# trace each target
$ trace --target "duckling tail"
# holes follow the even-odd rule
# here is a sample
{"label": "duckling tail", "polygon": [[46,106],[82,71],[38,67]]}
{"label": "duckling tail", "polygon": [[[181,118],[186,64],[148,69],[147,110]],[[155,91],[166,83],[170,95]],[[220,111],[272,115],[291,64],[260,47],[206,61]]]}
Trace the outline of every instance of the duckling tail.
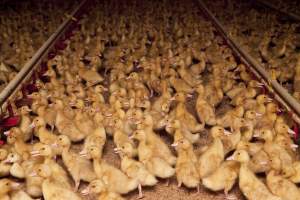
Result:
{"label": "duckling tail", "polygon": [[150,174],[146,177],[144,185],[147,186],[153,186],[159,181],[155,178],[156,177],[152,175]]}
{"label": "duckling tail", "polygon": [[133,179],[129,181],[127,185],[126,190],[129,192],[137,188],[138,187],[138,183],[137,179]]}

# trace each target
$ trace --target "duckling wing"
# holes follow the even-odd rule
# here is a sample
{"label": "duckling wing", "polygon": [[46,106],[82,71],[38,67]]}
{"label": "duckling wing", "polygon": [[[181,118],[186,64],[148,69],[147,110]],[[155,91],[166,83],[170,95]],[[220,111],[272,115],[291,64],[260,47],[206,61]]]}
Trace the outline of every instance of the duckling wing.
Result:
{"label": "duckling wing", "polygon": [[82,200],[82,198],[80,197],[74,192],[63,187],[55,182],[53,182],[49,180],[45,180],[42,185],[43,196],[45,200],[64,200],[68,199],[77,200]]}
{"label": "duckling wing", "polygon": [[12,192],[11,199],[12,200],[33,200],[27,193],[21,190],[18,191],[13,193]]}

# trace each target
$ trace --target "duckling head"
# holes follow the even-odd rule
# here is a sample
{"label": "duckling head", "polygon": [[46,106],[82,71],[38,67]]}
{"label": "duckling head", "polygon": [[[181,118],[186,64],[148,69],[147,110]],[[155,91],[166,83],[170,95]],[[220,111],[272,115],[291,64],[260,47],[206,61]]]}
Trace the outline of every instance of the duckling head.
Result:
{"label": "duckling head", "polygon": [[262,115],[259,113],[257,113],[253,110],[247,110],[245,113],[244,117],[246,118],[244,119],[248,119],[253,120]]}
{"label": "duckling head", "polygon": [[161,106],[161,111],[164,113],[168,113],[170,109],[170,102],[164,102]]}
{"label": "duckling head", "polygon": [[146,133],[143,129],[139,129],[139,130],[134,131],[132,135],[131,134],[130,139],[135,139],[141,141],[145,141],[146,139]]}
{"label": "duckling head", "polygon": [[45,145],[43,144],[36,149],[38,150],[31,151],[31,155],[34,156],[45,156],[45,157],[53,155],[52,154],[52,150],[50,146],[49,145]]}
{"label": "duckling head", "polygon": [[185,150],[191,147],[192,146],[190,142],[185,138],[183,138],[179,140],[171,145],[171,146],[176,147],[179,151],[180,149]]}
{"label": "duckling head", "polygon": [[32,93],[26,96],[28,96],[28,97],[33,99],[36,100],[40,98],[40,94],[38,92],[34,92]]}
{"label": "duckling head", "polygon": [[174,100],[173,99],[178,102],[185,102],[186,96],[183,92],[179,92],[177,93],[173,96],[174,97],[170,99]]}
{"label": "duckling head", "polygon": [[292,134],[292,135],[296,133],[291,129],[290,129],[288,125],[284,123],[276,123],[275,125],[275,129],[276,133],[281,134],[285,134],[289,135],[287,134]]}
{"label": "duckling head", "polygon": [[7,157],[3,162],[6,163],[14,163],[22,160],[21,156],[17,153],[16,152],[12,152],[8,154]]}
{"label": "duckling head", "polygon": [[16,142],[17,138],[18,137],[14,134],[9,134],[7,137],[7,143],[10,144],[14,144]]}
{"label": "duckling head", "polygon": [[152,117],[149,113],[145,113],[143,117],[142,118],[143,124],[144,124],[148,126],[152,126],[153,124],[153,118]]}
{"label": "duckling head", "polygon": [[1,147],[0,152],[0,161],[1,161],[7,158],[8,152],[6,149],[2,149]]}
{"label": "duckling head", "polygon": [[272,102],[270,104],[269,102],[266,106],[266,108],[267,112],[272,113],[276,113],[280,111],[280,110],[277,104],[276,104]]}
{"label": "duckling head", "polygon": [[105,185],[103,181],[99,179],[97,180],[95,180],[90,183],[85,189],[81,191],[81,194],[85,195],[92,194],[97,194],[102,193],[105,189]]}
{"label": "duckling head", "polygon": [[50,166],[45,164],[41,164],[36,170],[37,175],[41,177],[46,178],[50,177],[52,174],[52,170]]}
{"label": "duckling head", "polygon": [[58,145],[64,148],[68,148],[67,149],[71,147],[71,142],[69,138],[67,138],[69,137],[65,135],[61,135],[56,139],[58,140],[57,143]]}
{"label": "duckling head", "polygon": [[262,130],[260,133],[260,139],[261,137],[264,141],[268,142],[266,141],[272,141],[273,139],[273,134],[271,130],[265,129],[267,130]]}
{"label": "duckling head", "polygon": [[31,109],[27,106],[22,106],[20,109],[20,113],[21,115],[25,115],[31,112]]}
{"label": "duckling head", "polygon": [[227,160],[233,160],[237,161],[241,163],[245,163],[249,162],[250,158],[248,153],[246,152],[248,151],[242,150],[237,150],[233,153],[234,154],[226,159]]}
{"label": "duckling head", "polygon": [[264,94],[260,94],[262,95],[258,95],[256,99],[259,104],[264,104],[268,102],[271,102],[273,100],[266,95]]}
{"label": "duckling head", "polygon": [[133,145],[127,142],[126,142],[123,144],[118,148],[115,148],[115,153],[119,153],[121,157],[126,156],[132,157],[130,156],[134,154],[134,149]]}
{"label": "duckling head", "polygon": [[219,126],[215,126],[213,127],[212,127],[210,131],[213,138],[217,138],[223,135],[224,135],[224,131],[225,131],[223,127]]}
{"label": "duckling head", "polygon": [[0,182],[1,194],[5,194],[9,192],[13,189],[19,189],[17,188],[21,185],[20,184],[12,181],[6,178],[4,178],[0,180]]}
{"label": "duckling head", "polygon": [[33,120],[32,125],[35,127],[41,127],[46,125],[46,124],[45,120],[41,117],[37,117]]}
{"label": "duckling head", "polygon": [[97,93],[101,93],[105,91],[108,91],[108,89],[102,85],[96,85],[94,88],[94,92]]}
{"label": "duckling head", "polygon": [[167,120],[169,121],[166,127],[168,129],[179,129],[181,126],[181,124],[179,120],[173,120],[171,121]]}
{"label": "duckling head", "polygon": [[199,96],[203,96],[205,91],[204,86],[201,84],[199,84],[198,86],[197,84],[196,91],[197,92]]}
{"label": "duckling head", "polygon": [[90,146],[88,149],[88,154],[92,157],[90,158],[96,159],[100,159],[102,157],[102,153],[100,149],[98,148],[96,147],[98,146],[92,145],[94,146]]}

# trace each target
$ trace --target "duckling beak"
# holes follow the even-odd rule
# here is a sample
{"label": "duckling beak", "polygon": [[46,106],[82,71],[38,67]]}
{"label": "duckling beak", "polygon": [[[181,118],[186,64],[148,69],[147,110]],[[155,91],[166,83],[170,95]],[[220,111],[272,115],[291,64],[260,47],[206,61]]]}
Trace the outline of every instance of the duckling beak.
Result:
{"label": "duckling beak", "polygon": [[175,97],[171,97],[169,100],[171,101],[175,101],[176,100]]}
{"label": "duckling beak", "polygon": [[91,192],[90,191],[89,187],[87,187],[80,192],[82,195],[87,195]]}
{"label": "duckling beak", "polygon": [[134,139],[135,138],[134,135],[130,135],[129,138],[130,139]]}
{"label": "duckling beak", "polygon": [[39,175],[34,171],[28,175],[31,177],[37,177]]}
{"label": "duckling beak", "polygon": [[188,99],[189,98],[192,98],[194,96],[191,94],[187,94]]}
{"label": "duckling beak", "polygon": [[174,143],[170,145],[173,147],[177,147],[178,145],[178,143]]}
{"label": "duckling beak", "polygon": [[224,135],[226,135],[227,136],[232,134],[232,133],[226,130],[224,130]]}
{"label": "duckling beak", "polygon": [[10,131],[6,131],[2,133],[6,136],[10,135],[11,132]]}
{"label": "duckling beak", "polygon": [[266,161],[262,161],[258,163],[262,165],[267,165],[269,163]]}
{"label": "duckling beak", "polygon": [[18,189],[21,184],[16,182],[11,182],[11,185],[12,189]]}
{"label": "duckling beak", "polygon": [[268,98],[267,97],[267,102],[272,102],[273,100],[274,99]]}
{"label": "duckling beak", "polygon": [[4,162],[2,163],[8,164],[9,163],[13,163],[11,159],[7,158],[1,162]]}
{"label": "duckling beak", "polygon": [[294,130],[293,132],[293,130],[289,128],[288,131],[289,134],[294,135],[296,134]]}
{"label": "duckling beak", "polygon": [[35,128],[36,127],[33,121],[29,126],[31,129]]}
{"label": "duckling beak", "polygon": [[261,88],[265,86],[264,85],[263,83],[259,83],[258,81],[257,86],[257,87]]}
{"label": "duckling beak", "polygon": [[261,113],[257,113],[255,114],[257,117],[261,117],[263,115]]}
{"label": "duckling beak", "polygon": [[40,156],[40,154],[41,156],[40,151],[36,150],[37,151],[31,151],[30,153],[33,157]]}
{"label": "duckling beak", "polygon": [[298,145],[296,144],[291,144],[290,146],[294,152],[295,150],[296,152],[296,150],[298,147]]}
{"label": "duckling beak", "polygon": [[257,137],[261,136],[257,133],[256,133],[252,135],[254,136],[253,137],[257,138]]}
{"label": "duckling beak", "polygon": [[82,157],[87,157],[87,152],[84,150],[83,150],[79,152],[79,156]]}
{"label": "duckling beak", "polygon": [[231,161],[229,160],[234,160],[234,155],[231,155],[231,156],[226,159],[226,160]]}
{"label": "duckling beak", "polygon": [[54,143],[50,145],[53,147],[56,148],[58,147],[58,144],[56,143]]}
{"label": "duckling beak", "polygon": [[121,153],[121,149],[119,148],[114,148],[114,153],[118,154]]}

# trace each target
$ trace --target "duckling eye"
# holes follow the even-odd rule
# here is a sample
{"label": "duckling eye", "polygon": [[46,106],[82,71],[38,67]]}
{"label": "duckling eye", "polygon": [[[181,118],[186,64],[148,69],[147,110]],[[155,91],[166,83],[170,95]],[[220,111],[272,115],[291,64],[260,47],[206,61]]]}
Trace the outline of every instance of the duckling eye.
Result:
{"label": "duckling eye", "polygon": [[6,186],[9,186],[9,183],[7,181]]}
{"label": "duckling eye", "polygon": [[45,147],[41,149],[41,150],[45,150]]}

